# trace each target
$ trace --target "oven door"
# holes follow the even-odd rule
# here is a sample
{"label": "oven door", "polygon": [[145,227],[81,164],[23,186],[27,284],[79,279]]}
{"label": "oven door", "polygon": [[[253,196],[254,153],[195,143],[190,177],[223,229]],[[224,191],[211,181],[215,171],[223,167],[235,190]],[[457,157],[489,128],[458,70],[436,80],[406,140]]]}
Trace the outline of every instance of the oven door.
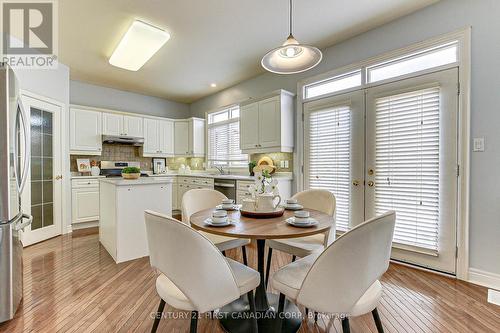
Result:
{"label": "oven door", "polygon": [[236,201],[236,181],[234,180],[218,179],[214,179],[214,189],[224,194],[228,199],[232,199]]}

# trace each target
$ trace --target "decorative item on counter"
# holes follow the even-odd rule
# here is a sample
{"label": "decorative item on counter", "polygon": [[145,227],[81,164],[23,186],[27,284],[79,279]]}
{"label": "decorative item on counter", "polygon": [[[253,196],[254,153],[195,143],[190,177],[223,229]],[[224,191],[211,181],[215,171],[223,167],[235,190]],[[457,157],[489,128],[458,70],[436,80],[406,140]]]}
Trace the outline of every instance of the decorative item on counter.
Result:
{"label": "decorative item on counter", "polygon": [[267,156],[263,156],[262,159],[261,157],[257,163],[257,166],[268,166],[271,168],[269,169],[271,174],[275,173],[276,169],[276,165],[275,167],[273,160],[269,157]]}
{"label": "decorative item on counter", "polygon": [[186,174],[186,166],[183,164],[181,164],[178,170],[179,174]]}
{"label": "decorative item on counter", "polygon": [[257,165],[258,164],[254,161],[250,161],[248,164],[249,168],[249,172],[250,176],[254,176],[255,175],[254,170],[254,169]]}
{"label": "decorative item on counter", "polygon": [[121,174],[124,179],[136,179],[140,178],[141,174],[141,172],[139,168],[135,167],[124,167]]}
{"label": "decorative item on counter", "polygon": [[77,159],[77,162],[78,172],[87,173],[91,172],[91,168],[89,159]]}
{"label": "decorative item on counter", "polygon": [[255,183],[249,186],[249,190],[252,195],[253,200],[245,200],[241,211],[241,215],[258,218],[274,217],[283,215],[284,209],[279,206],[281,199],[279,194],[278,181],[272,178],[271,172],[274,168],[268,165],[254,166],[255,178]]}
{"label": "decorative item on counter", "polygon": [[167,172],[168,170],[168,168],[166,166],[166,159],[164,158],[153,158],[153,173],[156,174],[163,174]]}
{"label": "decorative item on counter", "polygon": [[186,166],[185,169],[185,173],[187,174],[191,174],[191,167],[190,166]]}
{"label": "decorative item on counter", "polygon": [[98,166],[98,162],[97,162],[94,160],[93,159],[90,163],[91,167],[91,175],[94,176],[99,176],[100,174],[100,168]]}

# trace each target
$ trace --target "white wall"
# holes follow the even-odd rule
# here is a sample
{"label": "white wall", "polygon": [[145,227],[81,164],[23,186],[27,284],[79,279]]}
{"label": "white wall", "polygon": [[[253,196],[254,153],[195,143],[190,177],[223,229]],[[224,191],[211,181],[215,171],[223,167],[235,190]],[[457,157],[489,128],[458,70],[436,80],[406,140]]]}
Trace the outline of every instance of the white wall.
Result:
{"label": "white wall", "polygon": [[72,104],[76,104],[95,107],[143,114],[163,117],[178,118],[185,118],[190,116],[190,112],[188,104],[174,102],[159,98],[110,88],[77,81],[70,81],[70,100]]}
{"label": "white wall", "polygon": [[206,111],[251,97],[255,97],[278,88],[282,88],[295,92],[297,82],[301,79],[343,66],[426,39],[460,29],[466,26],[472,26],[471,132],[473,137],[486,137],[486,150],[482,153],[471,153],[470,262],[470,267],[500,275],[500,177],[497,170],[500,163],[500,133],[498,129],[500,122],[500,48],[498,33],[500,29],[500,0],[443,0],[434,5],[331,47],[324,51],[324,58],[320,66],[304,74],[289,76],[283,76],[266,73],[191,104],[191,112],[193,116],[202,116]]}

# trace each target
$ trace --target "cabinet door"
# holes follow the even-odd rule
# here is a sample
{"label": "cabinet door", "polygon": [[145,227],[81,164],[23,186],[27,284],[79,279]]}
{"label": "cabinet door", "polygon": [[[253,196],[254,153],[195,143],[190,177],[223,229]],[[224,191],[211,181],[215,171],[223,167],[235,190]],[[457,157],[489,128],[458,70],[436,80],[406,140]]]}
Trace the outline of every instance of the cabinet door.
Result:
{"label": "cabinet door", "polygon": [[101,116],[101,112],[72,108],[70,112],[70,150],[75,153],[83,152],[100,155],[102,148]]}
{"label": "cabinet door", "polygon": [[99,188],[78,188],[72,190],[72,223],[79,223],[99,220]]}
{"label": "cabinet door", "polygon": [[174,142],[174,152],[176,156],[184,156],[189,155],[189,121],[176,121],[174,125],[174,131],[175,135]]}
{"label": "cabinet door", "polygon": [[174,182],[172,185],[172,209],[175,210],[179,210],[180,208],[178,205],[178,187],[177,183]]}
{"label": "cabinet door", "polygon": [[103,113],[102,117],[103,125],[103,134],[108,135],[125,135],[124,131],[123,130],[123,116],[121,115],[109,113]]}
{"label": "cabinet door", "polygon": [[189,154],[196,157],[200,156],[204,156],[205,152],[205,121],[201,119],[191,119],[189,129]]}
{"label": "cabinet door", "polygon": [[258,148],[259,140],[259,125],[258,127],[259,119],[259,103],[254,103],[241,107],[240,112],[240,149],[253,149]]}
{"label": "cabinet door", "polygon": [[144,118],[144,139],[143,154],[159,154],[159,120]]}
{"label": "cabinet door", "polygon": [[141,117],[129,116],[123,116],[123,134],[128,136],[135,137],[143,137],[144,133],[143,132],[143,118]]}
{"label": "cabinet door", "polygon": [[281,144],[280,105],[280,98],[281,97],[277,96],[272,98],[264,100],[259,102],[259,148],[279,147]]}
{"label": "cabinet door", "polygon": [[174,121],[160,120],[159,123],[159,149],[161,154],[163,155],[174,156]]}

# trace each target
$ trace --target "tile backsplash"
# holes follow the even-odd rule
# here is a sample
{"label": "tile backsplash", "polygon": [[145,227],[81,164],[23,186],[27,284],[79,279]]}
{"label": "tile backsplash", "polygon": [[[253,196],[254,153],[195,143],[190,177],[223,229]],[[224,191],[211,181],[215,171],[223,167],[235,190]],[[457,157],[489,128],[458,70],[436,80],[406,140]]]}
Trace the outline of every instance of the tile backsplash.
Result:
{"label": "tile backsplash", "polygon": [[193,170],[204,170],[204,166],[205,160],[204,158],[194,158],[178,157],[174,157],[172,158],[167,158],[167,165],[170,171],[171,170],[178,170],[181,164],[188,166]]}
{"label": "tile backsplash", "polygon": [[[278,152],[280,153],[263,153],[251,154],[249,158],[250,161],[255,161],[256,163],[260,160],[259,159],[265,156],[266,156],[270,157],[273,161],[275,166],[277,167],[276,171],[279,172],[293,172],[293,153],[284,153]],[[280,167],[280,162],[282,161],[288,161],[288,168],[282,167]]]}
{"label": "tile backsplash", "polygon": [[140,150],[142,148],[129,145],[109,144],[103,144],[102,156],[74,155],[70,155],[70,169],[73,173],[78,171],[76,160],[80,158],[87,158],[91,161],[93,160],[98,162],[103,161],[126,161],[141,162],[141,169],[145,171],[152,171],[152,158],[148,157],[142,157]]}

